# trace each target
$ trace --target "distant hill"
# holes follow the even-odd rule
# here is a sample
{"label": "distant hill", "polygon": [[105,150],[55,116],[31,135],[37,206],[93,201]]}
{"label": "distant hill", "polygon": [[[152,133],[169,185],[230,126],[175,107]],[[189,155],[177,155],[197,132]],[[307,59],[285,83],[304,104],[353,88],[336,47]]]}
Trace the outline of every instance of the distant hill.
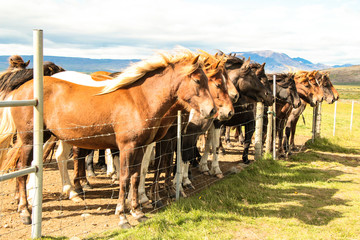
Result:
{"label": "distant hill", "polygon": [[[346,83],[356,82],[360,82],[360,65],[352,66],[348,64],[340,66],[339,65],[333,66],[329,66],[319,63],[315,64],[305,59],[299,57],[293,58],[289,57],[287,54],[275,52],[268,50],[263,51],[239,52],[232,52],[237,54],[237,56],[243,56],[246,58],[250,57],[252,61],[260,63],[266,62],[265,69],[267,73],[282,72],[301,70],[321,70],[325,69],[330,72],[332,81],[339,83],[348,82]],[[44,61],[51,61],[67,70],[89,73],[97,71],[107,71],[111,72],[120,71],[127,67],[133,62],[139,61],[141,59],[96,59],[86,58],[68,57],[44,56]],[[0,71],[6,70],[8,67],[8,60],[9,56],[0,56]],[[22,55],[24,61],[31,60],[29,67],[32,68],[32,64],[33,60],[31,55]]]}
{"label": "distant hill", "polygon": [[287,55],[288,54],[275,52],[268,50],[263,51],[238,52],[233,52],[246,58],[250,57],[252,61],[260,63],[266,62],[265,69],[266,73],[284,72],[300,70],[315,70],[328,68],[332,67],[330,66],[319,63],[315,64],[305,59],[299,57],[295,58],[292,58]]}
{"label": "distant hill", "polygon": [[353,65],[355,66],[343,67],[326,69],[323,71],[327,71],[330,72],[330,78],[333,83],[360,83],[360,65]]}
{"label": "distant hill", "polygon": [[[97,71],[106,71],[113,72],[120,71],[127,67],[130,63],[139,61],[139,59],[96,59],[86,58],[66,57],[48,56],[44,56],[44,61],[51,61],[67,70],[82,72],[89,73]],[[9,64],[8,61],[9,56],[0,56],[0,71],[6,70]],[[32,68],[33,59],[32,55],[22,55],[24,61],[30,60],[29,68]]]}

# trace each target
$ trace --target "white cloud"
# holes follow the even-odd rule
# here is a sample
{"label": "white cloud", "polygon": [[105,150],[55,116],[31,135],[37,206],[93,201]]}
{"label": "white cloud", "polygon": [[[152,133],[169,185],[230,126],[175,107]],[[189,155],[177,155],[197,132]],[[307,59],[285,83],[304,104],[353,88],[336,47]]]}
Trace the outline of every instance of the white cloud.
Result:
{"label": "white cloud", "polygon": [[25,51],[21,54],[32,54],[32,29],[39,28],[44,29],[44,53],[50,55],[89,57],[98,58],[132,58],[145,57],[158,49],[169,49],[179,44],[194,49],[199,48],[210,51],[220,49],[226,52],[260,50],[268,49],[286,53],[291,56],[299,56],[314,62],[319,62],[327,64],[360,63],[360,36],[356,32],[356,25],[360,20],[359,12],[360,8],[358,1],[321,0],[303,1],[299,2],[278,0],[270,1],[191,1],[177,0],[173,1],[157,0],[153,1],[83,0],[75,1],[71,0],[4,1],[0,9],[0,55],[12,54],[16,51]]}

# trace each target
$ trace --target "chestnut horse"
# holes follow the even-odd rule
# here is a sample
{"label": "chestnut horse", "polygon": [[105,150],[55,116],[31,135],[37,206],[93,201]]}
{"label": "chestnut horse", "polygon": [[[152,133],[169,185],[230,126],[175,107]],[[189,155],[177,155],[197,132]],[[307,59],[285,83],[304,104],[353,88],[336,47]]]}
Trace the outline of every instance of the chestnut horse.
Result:
{"label": "chestnut horse", "polygon": [[[300,96],[302,100],[301,106],[297,109],[293,109],[287,121],[286,127],[285,130],[286,135],[289,140],[289,146],[290,150],[296,150],[296,148],[294,142],[295,135],[296,129],[296,125],[300,116],[303,112],[308,104],[309,104],[313,107],[315,106],[314,102],[310,102],[307,98],[300,95]],[[327,72],[317,72],[315,75],[317,82],[322,89],[324,94],[324,100],[329,104],[331,104],[339,99],[339,95],[335,88],[333,86],[330,80],[329,73]],[[308,89],[311,86],[307,86]],[[310,85],[310,83],[307,84]],[[304,72],[303,75],[305,74]]]}
{"label": "chestnut horse", "polygon": [[294,74],[293,73],[296,89],[300,98],[299,106],[298,104],[297,108],[294,104],[287,103],[280,101],[279,102],[276,107],[277,121],[276,125],[278,134],[279,142],[279,154],[283,154],[284,150],[286,154],[289,154],[288,141],[287,133],[285,133],[285,137],[283,140],[284,129],[292,110],[295,109],[301,108],[302,99],[303,100],[307,101],[311,104],[315,106],[318,102],[322,101],[323,97],[323,91],[319,87],[314,77],[315,73],[314,71],[310,73],[303,71],[299,71]]}
{"label": "chestnut horse", "polygon": [[[209,81],[209,88],[218,109],[217,119],[225,120],[231,118],[234,113],[234,109],[232,105],[232,100],[235,101],[239,98],[238,93],[235,87],[228,77],[225,67],[226,58],[224,56],[212,55],[202,52],[201,55],[205,62],[205,71]],[[156,206],[163,206],[159,194],[159,179],[162,172],[165,172],[165,188],[171,197],[174,193],[171,178],[173,157],[173,153],[176,152],[176,142],[177,126],[169,124],[168,120],[166,120],[170,128],[162,139],[156,143],[156,155],[154,164],[155,168],[154,182],[151,188],[151,198]],[[182,113],[182,145],[179,177],[184,185],[191,185],[191,181],[187,178],[189,162],[193,157],[193,149],[196,144],[198,136],[206,131],[212,125],[213,119],[205,119],[197,113],[191,114],[185,109]],[[178,109],[175,107],[168,112],[168,117],[175,116]],[[180,189],[182,196],[186,196],[181,186]]]}
{"label": "chestnut horse", "polygon": [[[202,68],[202,63],[197,55],[188,50],[184,49],[175,54],[163,53],[148,60],[139,62],[128,68],[120,75],[105,87],[91,87],[75,84],[51,77],[44,77],[44,140],[48,139],[51,134],[77,147],[87,149],[120,149],[120,161],[119,198],[115,213],[120,215],[119,225],[124,228],[130,227],[125,214],[125,199],[131,182],[131,192],[132,196],[130,209],[133,216],[140,220],[144,215],[138,204],[138,179],[144,146],[153,141],[156,134],[162,118],[171,107],[178,101],[186,108],[192,108],[204,117],[211,117],[218,112],[209,91],[207,78]],[[32,131],[33,107],[17,107],[5,113],[0,124],[7,125],[9,131],[0,138],[0,148],[7,148],[9,144],[8,139],[12,137],[17,128],[17,140],[14,148],[9,151],[9,159],[0,159],[3,166],[22,168],[31,165],[33,145]],[[26,197],[26,176],[17,178],[19,184],[20,198],[18,209],[25,224],[30,224],[31,220]],[[31,99],[33,95],[33,82],[29,81],[11,93],[11,97],[16,100]]]}

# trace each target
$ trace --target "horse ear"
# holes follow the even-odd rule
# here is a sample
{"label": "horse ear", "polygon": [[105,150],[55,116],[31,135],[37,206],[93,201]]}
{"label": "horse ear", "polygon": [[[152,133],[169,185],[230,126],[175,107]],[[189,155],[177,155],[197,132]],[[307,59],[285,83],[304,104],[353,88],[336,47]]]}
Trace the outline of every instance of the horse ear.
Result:
{"label": "horse ear", "polygon": [[221,62],[221,60],[219,60],[216,65],[215,68],[216,70],[218,68]]}
{"label": "horse ear", "polygon": [[30,61],[29,59],[25,64],[25,68],[26,67],[29,65]]}
{"label": "horse ear", "polygon": [[192,64],[196,64],[198,62],[200,55],[197,55],[193,60]]}
{"label": "horse ear", "polygon": [[215,58],[219,57],[218,56],[218,53],[215,53]]}

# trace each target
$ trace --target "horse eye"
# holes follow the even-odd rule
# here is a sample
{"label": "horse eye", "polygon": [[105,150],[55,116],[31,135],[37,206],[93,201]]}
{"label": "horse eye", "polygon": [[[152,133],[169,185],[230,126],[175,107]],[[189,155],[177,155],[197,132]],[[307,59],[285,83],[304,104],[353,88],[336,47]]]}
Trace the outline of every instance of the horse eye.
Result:
{"label": "horse eye", "polygon": [[200,84],[200,79],[194,78],[192,79],[196,84]]}
{"label": "horse eye", "polygon": [[215,83],[215,86],[218,88],[220,88],[220,84]]}

